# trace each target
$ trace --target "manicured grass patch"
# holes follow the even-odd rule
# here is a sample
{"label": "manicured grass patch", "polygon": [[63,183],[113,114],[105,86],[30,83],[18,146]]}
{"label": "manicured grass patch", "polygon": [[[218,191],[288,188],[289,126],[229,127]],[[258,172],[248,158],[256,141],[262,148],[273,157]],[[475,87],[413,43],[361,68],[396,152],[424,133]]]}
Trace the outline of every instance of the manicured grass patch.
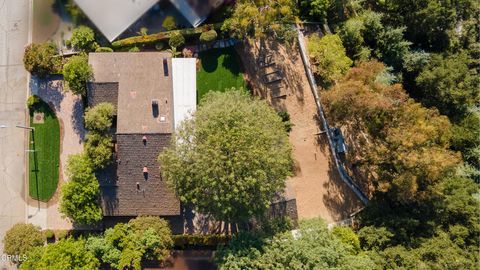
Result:
{"label": "manicured grass patch", "polygon": [[[57,188],[59,176],[60,134],[60,130],[59,121],[50,107],[45,102],[41,101],[30,111],[30,126],[35,128],[35,132],[30,132],[30,142],[29,149],[34,149],[36,152],[29,152],[29,193],[30,197],[42,201],[48,201],[54,194]],[[42,112],[44,115],[44,122],[34,124],[34,112]]]}
{"label": "manicured grass patch", "polygon": [[199,53],[199,58],[201,62],[201,66],[199,71],[197,74],[197,104],[205,94],[210,90],[221,91],[234,87],[247,89],[247,85],[243,77],[243,73],[241,71],[240,65],[236,51],[232,46],[228,48],[214,49]]}

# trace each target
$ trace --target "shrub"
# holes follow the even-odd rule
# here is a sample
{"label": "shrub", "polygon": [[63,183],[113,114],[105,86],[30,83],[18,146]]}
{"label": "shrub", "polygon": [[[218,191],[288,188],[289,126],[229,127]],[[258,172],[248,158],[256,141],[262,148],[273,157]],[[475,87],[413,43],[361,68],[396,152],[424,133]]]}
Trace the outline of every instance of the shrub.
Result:
{"label": "shrub", "polygon": [[170,39],[169,42],[169,46],[173,48],[177,48],[183,46],[185,43],[185,39],[183,35],[177,32],[178,33],[173,34]]}
{"label": "shrub", "polygon": [[310,37],[308,44],[308,51],[314,65],[314,72],[322,78],[325,83],[330,84],[340,79],[350,68],[352,64],[352,60],[346,56],[346,51],[338,35],[329,34],[321,38],[316,33]]}
{"label": "shrub", "polygon": [[93,130],[103,132],[108,130],[112,125],[112,120],[115,112],[115,108],[113,104],[106,102],[102,102],[91,108],[87,109],[84,115],[85,127],[89,130]]}
{"label": "shrub", "polygon": [[200,36],[200,41],[204,43],[211,42],[217,39],[217,32],[213,29],[202,33]]}
{"label": "shrub", "polygon": [[50,42],[40,44],[32,44],[28,45],[25,49],[23,61],[25,69],[35,75],[42,77],[50,73],[58,72],[60,64],[60,59],[55,57],[57,52],[57,48],[55,44]]}
{"label": "shrub", "polygon": [[293,125],[290,120],[290,114],[286,111],[280,111],[282,112],[278,112],[278,114],[282,120],[285,126],[285,130],[288,132],[291,132]]}
{"label": "shrub", "polygon": [[27,102],[27,106],[29,109],[33,109],[40,101],[41,99],[36,95],[32,95],[28,97]]}
{"label": "shrub", "polygon": [[74,29],[70,41],[71,45],[80,50],[90,52],[88,51],[96,50],[94,49],[99,46],[96,44],[94,31],[90,28],[86,26],[78,26],[80,27]]}
{"label": "shrub", "polygon": [[55,234],[57,241],[60,240],[67,238],[70,235],[70,231],[68,230],[57,230]]}
{"label": "shrub", "polygon": [[112,140],[110,136],[105,136],[98,133],[92,132],[87,135],[87,138],[85,144],[85,150],[87,155],[91,161],[93,166],[96,168],[105,168],[111,161],[111,157],[113,153],[113,145]]}
{"label": "shrub", "polygon": [[177,28],[176,22],[173,16],[167,16],[164,20],[162,24],[162,26],[165,30],[169,31],[173,30]]}
{"label": "shrub", "polygon": [[127,51],[132,52],[140,52],[140,49],[137,47],[135,46],[131,48]]}
{"label": "shrub", "polygon": [[97,52],[113,52],[113,49],[109,47],[99,47],[94,51]]}
{"label": "shrub", "polygon": [[86,83],[91,77],[93,73],[91,66],[88,63],[88,59],[86,55],[82,54],[80,55],[72,56],[64,66],[63,70],[64,80],[66,81],[69,88],[74,94],[86,95]]}
{"label": "shrub", "polygon": [[[20,255],[21,256],[25,254],[29,251],[36,247],[44,245],[44,239],[42,234],[39,228],[31,224],[26,224],[20,223],[15,225],[7,231],[3,240],[4,246],[4,253],[11,255]],[[12,257],[17,263],[16,256]]]}
{"label": "shrub", "polygon": [[332,233],[342,242],[348,246],[352,248],[353,252],[356,254],[361,251],[359,238],[351,228],[342,226],[335,226],[333,229]]}

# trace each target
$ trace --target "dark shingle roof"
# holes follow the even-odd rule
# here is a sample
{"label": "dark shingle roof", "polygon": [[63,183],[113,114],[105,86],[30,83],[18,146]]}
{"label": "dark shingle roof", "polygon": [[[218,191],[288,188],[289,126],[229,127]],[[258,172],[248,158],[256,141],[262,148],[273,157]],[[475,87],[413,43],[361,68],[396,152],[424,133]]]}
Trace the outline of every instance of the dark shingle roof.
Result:
{"label": "dark shingle roof", "polygon": [[116,109],[118,102],[118,96],[119,82],[88,82],[87,86],[88,92],[88,106],[91,107],[103,102],[108,102],[113,104]]}
{"label": "dark shingle roof", "polygon": [[[161,177],[158,161],[158,156],[162,150],[170,144],[171,134],[117,134],[117,181],[101,181],[102,201],[102,205],[105,216],[127,216],[148,215],[171,216],[180,214],[180,203]],[[143,170],[144,166],[148,168],[148,175],[144,175]],[[145,145],[142,139],[144,135],[148,138]],[[139,189],[137,189],[137,183],[139,183]]]}

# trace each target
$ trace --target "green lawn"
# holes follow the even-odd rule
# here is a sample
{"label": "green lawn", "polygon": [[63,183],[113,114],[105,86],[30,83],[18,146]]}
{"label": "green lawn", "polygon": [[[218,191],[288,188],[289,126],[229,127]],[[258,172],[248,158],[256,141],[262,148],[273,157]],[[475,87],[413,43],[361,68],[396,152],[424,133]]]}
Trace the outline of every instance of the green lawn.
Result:
{"label": "green lawn", "polygon": [[[54,113],[47,104],[42,101],[30,112],[30,125],[35,128],[34,133],[30,132],[30,144],[29,149],[34,149],[35,152],[29,152],[29,193],[30,197],[42,201],[48,201],[56,191],[59,177],[60,134],[60,129],[59,122]],[[33,124],[33,111],[44,113],[44,124]]]}
{"label": "green lawn", "polygon": [[200,101],[203,96],[206,93],[211,90],[220,91],[225,91],[225,89],[234,87],[247,89],[247,85],[243,77],[240,66],[237,53],[233,47],[229,47],[229,48],[215,49],[210,50],[199,53],[199,57],[201,61],[201,66],[199,71],[197,74],[197,101]]}

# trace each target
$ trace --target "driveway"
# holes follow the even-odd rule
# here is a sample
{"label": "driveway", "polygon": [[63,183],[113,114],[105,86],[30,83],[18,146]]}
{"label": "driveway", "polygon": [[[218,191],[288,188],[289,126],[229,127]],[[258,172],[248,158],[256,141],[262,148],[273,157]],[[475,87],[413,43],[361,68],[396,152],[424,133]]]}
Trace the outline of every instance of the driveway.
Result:
{"label": "driveway", "polygon": [[[25,105],[27,86],[27,73],[22,65],[23,50],[28,41],[29,17],[29,0],[0,0],[0,126],[0,171],[0,236],[2,240],[6,230],[16,223],[25,222],[26,214],[25,191],[25,146],[26,131],[15,127],[15,125],[25,125]],[[3,256],[0,259],[0,269],[11,268]],[[3,254],[3,244],[0,244],[0,253]]]}

